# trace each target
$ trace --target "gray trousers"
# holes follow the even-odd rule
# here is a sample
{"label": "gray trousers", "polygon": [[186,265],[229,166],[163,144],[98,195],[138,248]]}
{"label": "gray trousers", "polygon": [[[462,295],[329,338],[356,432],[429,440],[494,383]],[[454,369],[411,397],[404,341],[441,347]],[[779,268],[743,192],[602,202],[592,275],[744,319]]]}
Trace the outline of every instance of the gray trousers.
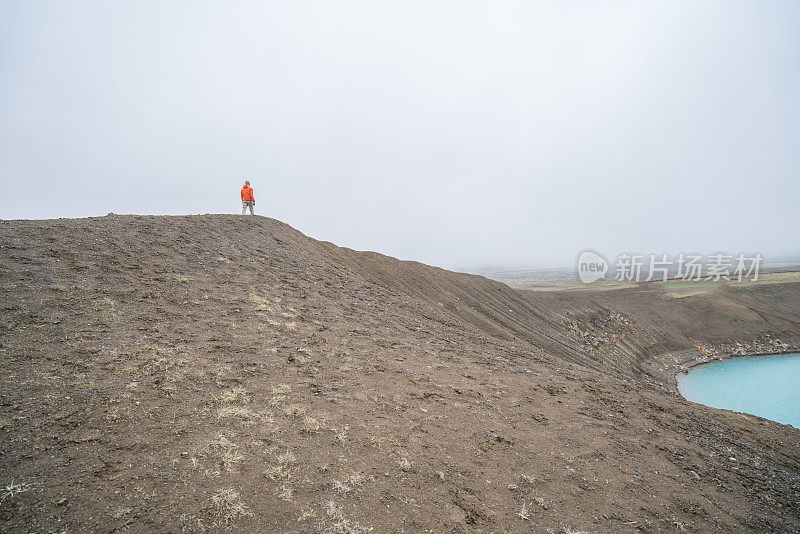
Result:
{"label": "gray trousers", "polygon": [[247,208],[249,207],[250,212],[253,216],[254,214],[254,201],[243,201],[242,204],[242,215],[245,215],[246,213]]}

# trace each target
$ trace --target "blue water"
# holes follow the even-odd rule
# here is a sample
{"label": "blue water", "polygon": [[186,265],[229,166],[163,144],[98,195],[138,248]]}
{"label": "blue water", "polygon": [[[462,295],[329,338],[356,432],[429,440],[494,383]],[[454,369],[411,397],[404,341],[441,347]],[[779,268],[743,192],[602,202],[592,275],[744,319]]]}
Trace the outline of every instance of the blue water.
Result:
{"label": "blue water", "polygon": [[789,355],[740,357],[701,365],[690,369],[688,373],[678,375],[678,390],[688,400],[709,406],[753,414],[768,419],[800,428],[800,353]]}

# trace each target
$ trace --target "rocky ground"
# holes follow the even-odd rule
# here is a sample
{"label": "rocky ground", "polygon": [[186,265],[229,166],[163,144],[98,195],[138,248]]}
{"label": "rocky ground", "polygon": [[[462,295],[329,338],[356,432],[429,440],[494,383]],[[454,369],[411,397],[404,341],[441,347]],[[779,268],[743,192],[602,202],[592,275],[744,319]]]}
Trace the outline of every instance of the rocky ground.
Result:
{"label": "rocky ground", "polygon": [[650,285],[598,292],[520,291],[487,279],[342,248],[308,238],[283,223],[262,217],[214,216],[158,217],[112,215],[89,220],[0,221],[0,530],[10,532],[210,531],[297,532],[522,532],[800,531],[800,431],[749,415],[708,408],[685,401],[674,390],[674,374],[679,367],[736,352],[791,351],[800,343],[800,283],[783,283],[740,288],[720,287],[709,293],[677,299]]}

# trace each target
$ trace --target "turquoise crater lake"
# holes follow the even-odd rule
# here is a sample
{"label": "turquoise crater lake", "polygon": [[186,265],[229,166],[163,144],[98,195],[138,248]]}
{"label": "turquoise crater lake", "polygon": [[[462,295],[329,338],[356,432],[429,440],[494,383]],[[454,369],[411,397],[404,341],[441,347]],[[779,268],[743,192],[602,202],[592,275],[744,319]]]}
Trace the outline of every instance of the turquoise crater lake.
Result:
{"label": "turquoise crater lake", "polygon": [[699,365],[677,376],[679,392],[688,400],[708,406],[752,414],[768,419],[800,428],[800,354],[741,357]]}

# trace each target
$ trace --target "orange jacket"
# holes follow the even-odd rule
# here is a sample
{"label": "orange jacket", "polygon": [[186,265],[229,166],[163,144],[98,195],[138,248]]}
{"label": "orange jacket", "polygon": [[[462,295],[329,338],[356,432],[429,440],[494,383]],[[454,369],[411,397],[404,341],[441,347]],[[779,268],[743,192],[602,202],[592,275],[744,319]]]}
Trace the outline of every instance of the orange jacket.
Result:
{"label": "orange jacket", "polygon": [[246,185],[242,188],[241,193],[241,197],[242,201],[255,201],[252,187]]}

